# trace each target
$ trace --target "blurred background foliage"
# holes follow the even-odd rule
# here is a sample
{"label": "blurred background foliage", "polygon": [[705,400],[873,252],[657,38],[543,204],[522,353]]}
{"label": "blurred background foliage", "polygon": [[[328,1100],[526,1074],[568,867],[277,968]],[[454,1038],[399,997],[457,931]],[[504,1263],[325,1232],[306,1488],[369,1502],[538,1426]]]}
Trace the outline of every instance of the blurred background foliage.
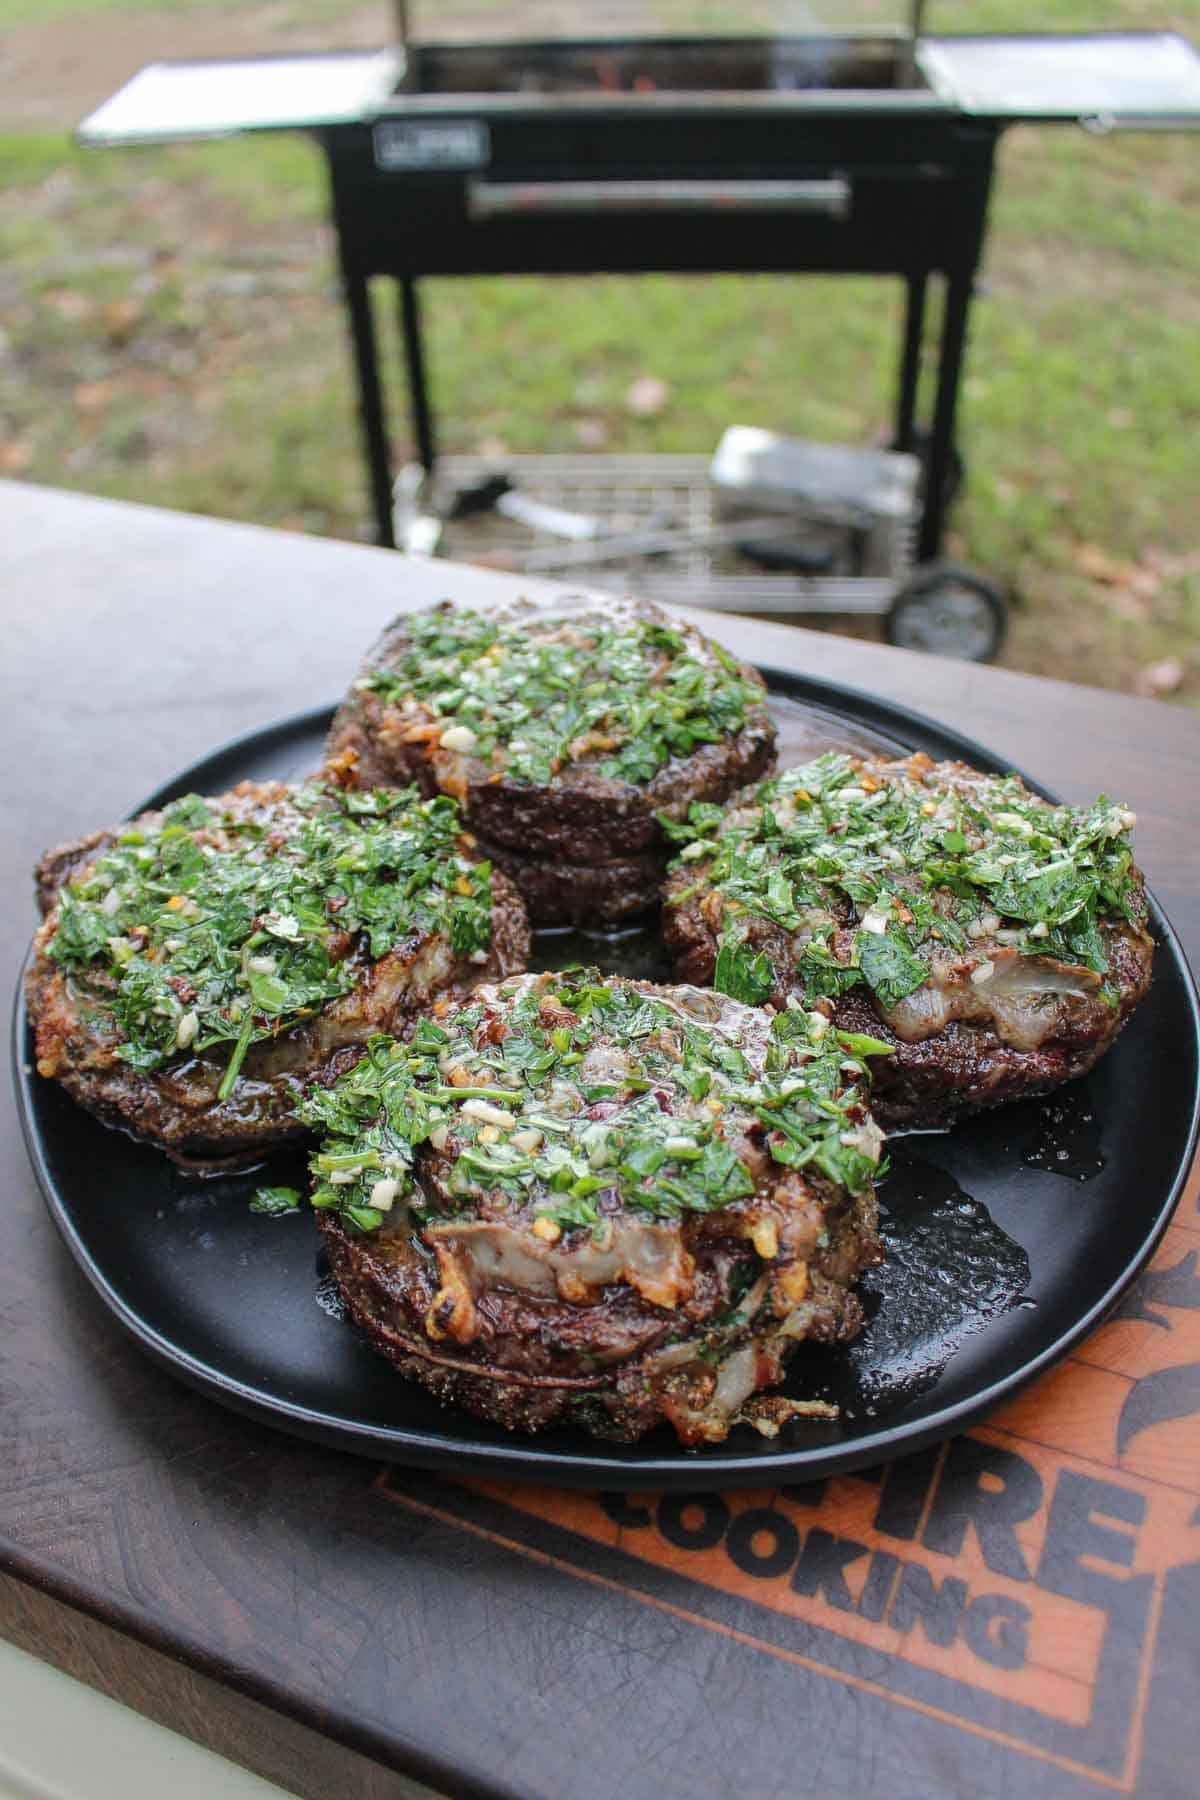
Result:
{"label": "blurred background foliage", "polygon": [[[378,45],[390,35],[390,8],[310,0],[173,0],[0,0],[0,474],[337,537],[367,535],[367,505],[319,150],[301,136],[83,155],[71,146],[70,127],[148,59]],[[1200,703],[1200,136],[1180,134],[1089,136],[1074,128],[1017,128],[1002,139],[982,292],[974,317],[959,419],[970,483],[953,516],[950,552],[1009,586],[1018,601],[1003,662],[1045,674]],[[735,420],[840,443],[880,441],[890,421],[902,300],[898,283],[844,278],[439,280],[425,284],[432,379],[443,447],[463,451],[708,451]],[[444,37],[758,26],[801,31],[814,17],[805,6],[611,5],[576,16],[549,1],[447,0],[426,22],[415,0],[416,30]],[[1200,43],[1200,0],[1160,10],[1147,4],[931,0],[929,30],[1172,28]],[[831,26],[900,24],[904,9],[865,1],[816,9]],[[380,305],[380,330],[394,355],[392,308]],[[399,456],[406,452],[407,420],[391,420]]]}

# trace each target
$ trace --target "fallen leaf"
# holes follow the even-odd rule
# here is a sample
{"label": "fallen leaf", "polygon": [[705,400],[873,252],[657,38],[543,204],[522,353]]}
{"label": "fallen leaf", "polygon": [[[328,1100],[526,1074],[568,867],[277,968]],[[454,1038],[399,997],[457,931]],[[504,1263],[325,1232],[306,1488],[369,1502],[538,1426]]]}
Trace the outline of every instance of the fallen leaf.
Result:
{"label": "fallen leaf", "polygon": [[1136,673],[1133,684],[1136,692],[1146,697],[1156,697],[1175,692],[1183,683],[1186,673],[1184,665],[1178,658],[1168,658],[1145,666]]}
{"label": "fallen leaf", "polygon": [[609,441],[609,427],[603,418],[583,418],[576,421],[573,426],[573,434],[577,443],[585,450],[601,450]]}
{"label": "fallen leaf", "polygon": [[110,302],[105,309],[105,325],[110,341],[116,346],[122,346],[128,342],[141,318],[143,309],[139,302],[129,297],[120,297]]}
{"label": "fallen leaf", "polygon": [[1117,559],[1093,544],[1083,544],[1076,547],[1073,560],[1078,571],[1094,583],[1115,590],[1111,603],[1113,610],[1126,617],[1144,620],[1150,616],[1150,603],[1159,593],[1162,583],[1162,572],[1154,563],[1153,555],[1140,562]]}
{"label": "fallen leaf", "polygon": [[666,383],[651,375],[643,375],[636,379],[627,390],[625,404],[628,411],[636,417],[652,417],[662,412],[670,396],[670,390]]}
{"label": "fallen leaf", "polygon": [[0,475],[17,475],[28,467],[32,459],[32,447],[26,442],[18,440],[5,444],[0,444]]}
{"label": "fallen leaf", "polygon": [[1076,569],[1090,580],[1106,585],[1121,586],[1129,585],[1131,574],[1136,573],[1136,566],[1113,557],[1096,545],[1085,543],[1076,548],[1074,559]]}
{"label": "fallen leaf", "polygon": [[89,414],[97,413],[105,409],[111,401],[112,391],[110,384],[103,382],[86,382],[78,384],[74,391],[74,398],[77,409],[82,413]]}

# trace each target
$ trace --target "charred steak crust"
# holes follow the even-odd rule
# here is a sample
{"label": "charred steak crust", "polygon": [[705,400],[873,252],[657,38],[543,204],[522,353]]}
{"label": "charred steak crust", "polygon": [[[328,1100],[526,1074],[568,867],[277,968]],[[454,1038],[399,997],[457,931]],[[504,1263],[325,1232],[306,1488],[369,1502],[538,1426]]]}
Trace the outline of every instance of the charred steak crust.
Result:
{"label": "charred steak crust", "polygon": [[664,891],[664,936],[678,978],[782,1005],[792,996],[823,1008],[841,1028],[878,1037],[892,1052],[873,1059],[873,1110],[886,1125],[944,1125],[971,1111],[1045,1091],[1086,1072],[1109,1046],[1149,986],[1153,953],[1143,881],[1127,842],[1134,815],[1102,798],[1089,810],[1049,806],[1014,777],[988,777],[962,763],[935,764],[922,754],[894,762],[827,755],[740,795],[718,816],[695,811]]}
{"label": "charred steak crust", "polygon": [[529,858],[479,836],[477,840],[478,853],[504,871],[520,892],[532,919],[540,926],[572,926],[582,928],[619,925],[657,909],[666,868],[666,855],[648,851],[627,857],[584,864],[557,858]]}
{"label": "charred steak crust", "polygon": [[[310,1082],[331,1082],[355,1063],[372,1031],[397,1030],[435,999],[526,966],[530,936],[523,902],[501,871],[487,873],[463,846],[452,803],[397,793],[346,800],[329,787],[246,783],[211,801],[192,796],[83,843],[88,862],[72,846],[42,863],[62,888],[38,934],[26,991],[39,1069],[105,1122],[150,1141],[183,1166],[235,1168],[306,1132],[294,1109]],[[338,854],[357,860],[359,879],[332,867]],[[261,911],[274,891],[291,912]]]}
{"label": "charred steak crust", "polygon": [[416,781],[426,793],[445,791],[461,800],[470,825],[492,842],[534,859],[564,858],[577,865],[627,859],[665,846],[657,815],[683,819],[692,801],[721,801],[771,768],[776,734],[760,676],[688,626],[641,602],[570,596],[549,609],[522,603],[485,615],[444,606],[397,618],[367,656],[360,676],[334,719],[329,742],[330,759],[354,767],[367,784]]}
{"label": "charred steak crust", "polygon": [[57,904],[60,890],[66,883],[80,874],[116,843],[116,833],[110,829],[91,833],[79,839],[46,851],[36,865],[34,875],[36,904],[40,914],[44,919]]}
{"label": "charred steak crust", "polygon": [[720,1441],[742,1417],[772,1434],[789,1415],[831,1416],[829,1407],[760,1394],[782,1378],[789,1353],[800,1340],[841,1341],[858,1333],[863,1313],[852,1283],[880,1255],[873,1179],[883,1138],[866,1110],[864,1062],[821,1016],[791,1009],[778,1018],[709,993],[576,972],[525,976],[478,989],[464,1008],[437,1007],[402,1047],[380,1036],[350,1076],[305,1102],[305,1116],[325,1137],[312,1165],[324,1244],[351,1318],[398,1368],[442,1399],[515,1430],[574,1424],[596,1435],[630,1442],[665,1420],[685,1444]]}

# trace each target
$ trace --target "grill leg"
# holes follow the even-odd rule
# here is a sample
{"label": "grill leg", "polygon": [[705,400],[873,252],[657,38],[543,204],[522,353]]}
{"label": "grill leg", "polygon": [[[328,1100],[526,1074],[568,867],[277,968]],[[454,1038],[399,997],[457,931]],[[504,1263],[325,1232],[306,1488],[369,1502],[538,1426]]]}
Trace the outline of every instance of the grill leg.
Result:
{"label": "grill leg", "polygon": [[934,559],[940,554],[945,516],[945,497],[972,286],[972,275],[949,277],[947,282],[933,423],[925,474],[925,503],[918,545],[918,555],[921,562]]}
{"label": "grill leg", "polygon": [[392,514],[392,493],[391,462],[379,368],[377,342],[370,306],[368,286],[364,277],[343,269],[343,282],[359,391],[360,418],[367,461],[378,543],[386,547],[395,548]]}
{"label": "grill leg", "polygon": [[399,278],[400,312],[410,399],[412,426],[419,460],[428,475],[432,474],[436,458],[432,417],[429,401],[416,281],[411,275]]}
{"label": "grill leg", "polygon": [[911,452],[913,448],[915,416],[927,287],[926,276],[922,273],[906,277],[907,300],[902,358],[898,391],[894,448],[903,452]]}

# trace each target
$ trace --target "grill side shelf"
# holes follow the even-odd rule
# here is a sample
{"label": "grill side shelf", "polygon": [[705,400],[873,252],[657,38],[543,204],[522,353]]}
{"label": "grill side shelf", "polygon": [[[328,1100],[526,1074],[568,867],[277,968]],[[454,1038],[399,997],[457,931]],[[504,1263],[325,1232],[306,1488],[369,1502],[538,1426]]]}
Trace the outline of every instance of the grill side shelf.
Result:
{"label": "grill side shelf", "polygon": [[247,132],[302,129],[353,122],[380,107],[395,88],[403,67],[402,54],[391,48],[365,53],[343,53],[160,62],[148,65],[79,124],[75,139],[84,149],[224,138]]}
{"label": "grill side shelf", "polygon": [[918,46],[915,60],[933,90],[965,113],[999,122],[1076,122],[1097,129],[1200,129],[1200,58],[1185,38],[1171,32],[927,38]]}

